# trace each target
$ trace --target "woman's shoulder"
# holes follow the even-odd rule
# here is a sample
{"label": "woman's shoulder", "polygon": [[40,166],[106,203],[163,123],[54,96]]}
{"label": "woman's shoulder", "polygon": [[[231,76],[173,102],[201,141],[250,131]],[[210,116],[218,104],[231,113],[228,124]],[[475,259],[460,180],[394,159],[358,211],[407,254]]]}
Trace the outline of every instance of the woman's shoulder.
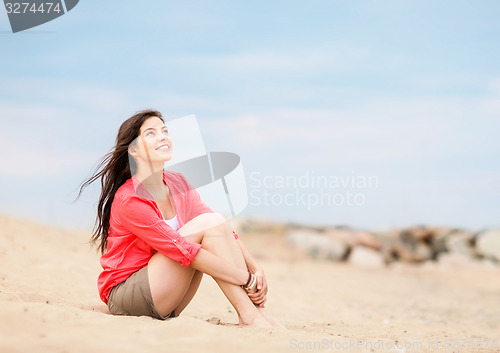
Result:
{"label": "woman's shoulder", "polygon": [[130,198],[136,194],[134,185],[133,180],[132,178],[129,178],[118,188],[115,194],[115,200],[122,200],[126,198]]}

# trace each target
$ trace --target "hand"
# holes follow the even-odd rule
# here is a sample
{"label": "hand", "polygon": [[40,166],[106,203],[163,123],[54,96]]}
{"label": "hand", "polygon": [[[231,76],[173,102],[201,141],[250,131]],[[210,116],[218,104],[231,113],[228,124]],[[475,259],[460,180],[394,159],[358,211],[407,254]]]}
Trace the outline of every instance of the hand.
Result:
{"label": "hand", "polygon": [[267,298],[266,298],[268,290],[268,287],[266,278],[264,272],[262,268],[258,268],[252,273],[256,276],[257,280],[257,291],[253,293],[248,294],[250,298],[255,305],[258,305],[263,308]]}

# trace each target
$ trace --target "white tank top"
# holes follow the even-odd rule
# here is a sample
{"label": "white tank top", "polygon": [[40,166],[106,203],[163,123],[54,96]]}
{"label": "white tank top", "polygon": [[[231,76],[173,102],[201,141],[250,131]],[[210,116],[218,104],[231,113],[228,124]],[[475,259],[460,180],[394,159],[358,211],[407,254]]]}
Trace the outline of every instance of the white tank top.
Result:
{"label": "white tank top", "polygon": [[177,215],[176,214],[173,218],[166,220],[166,219],[164,220],[166,224],[170,226],[173,230],[177,231],[180,228],[179,223],[177,217]]}

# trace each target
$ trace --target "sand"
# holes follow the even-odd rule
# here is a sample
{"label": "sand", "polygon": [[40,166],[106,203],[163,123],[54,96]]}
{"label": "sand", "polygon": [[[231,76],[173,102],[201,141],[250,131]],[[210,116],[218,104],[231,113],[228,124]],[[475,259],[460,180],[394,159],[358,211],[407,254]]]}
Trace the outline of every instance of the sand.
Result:
{"label": "sand", "polygon": [[205,276],[196,297],[179,317],[164,322],[145,317],[119,317],[110,315],[98,295],[95,281],[100,271],[98,254],[88,246],[89,232],[56,228],[0,215],[0,352],[287,352],[497,352],[500,339],[500,268],[479,263],[473,266],[395,265],[380,269],[358,268],[344,264],[309,260],[287,248],[282,237],[276,234],[239,234],[264,267],[270,287],[266,309],[286,326],[288,330],[247,328],[238,327],[236,314],[211,277]]}

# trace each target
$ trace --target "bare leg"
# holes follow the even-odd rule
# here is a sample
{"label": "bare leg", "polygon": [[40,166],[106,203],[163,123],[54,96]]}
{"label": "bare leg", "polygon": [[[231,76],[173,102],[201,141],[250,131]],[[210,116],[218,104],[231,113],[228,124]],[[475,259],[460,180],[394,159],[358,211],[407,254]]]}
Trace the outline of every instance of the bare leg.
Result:
{"label": "bare leg", "polygon": [[262,316],[274,327],[279,328],[286,329],[286,327],[273,317],[267,313],[264,309],[258,306],[256,306]]}
{"label": "bare leg", "polygon": [[[228,224],[225,221],[224,226],[225,235],[227,242],[227,247],[217,244],[217,247],[213,251],[216,255],[227,260],[232,262],[236,266],[242,269],[247,270],[246,263],[240,248],[236,242],[232,233],[232,231]],[[259,306],[251,303],[256,307],[258,311],[265,320],[274,327],[285,328],[287,328],[277,320],[267,313],[264,309]],[[226,285],[235,286],[223,281],[215,280],[226,296],[228,296]],[[240,325],[245,325],[242,322],[240,315]],[[249,297],[248,296],[245,291],[245,296]],[[207,239],[205,236],[204,241]]]}
{"label": "bare leg", "polygon": [[[187,306],[198,288],[201,275],[199,279],[195,276],[196,270],[191,266],[187,268],[157,252],[150,260],[148,267],[148,272],[153,300],[156,309],[161,315],[165,315],[174,310],[177,315]],[[224,218],[216,214],[205,214],[199,216],[187,223],[178,232],[191,241],[201,243],[202,247],[220,257],[233,263],[238,262],[240,267],[246,269],[242,254]],[[263,327],[272,327],[261,314],[241,287],[221,280],[216,280],[226,296],[238,313],[240,325],[245,325]],[[202,273],[204,268],[198,268]]]}
{"label": "bare leg", "polygon": [[160,315],[168,315],[173,309],[177,317],[188,303],[188,298],[192,298],[198,287],[202,276],[195,276],[196,270],[190,267],[187,268],[182,266],[177,262],[157,252],[150,260],[148,264],[148,274],[151,292],[155,308]]}
{"label": "bare leg", "polygon": [[[243,269],[247,270],[243,256],[228,224],[221,216],[213,214],[208,214],[205,216],[210,217],[210,228],[205,231],[201,240],[201,244],[203,248]],[[238,286],[219,279],[215,279],[220,288],[236,310],[239,318],[239,325],[244,325],[264,327],[273,327],[264,318],[256,307],[251,301],[244,289]],[[188,234],[192,229],[186,229],[186,238],[197,243],[200,239],[199,233]]]}
{"label": "bare leg", "polygon": [[178,306],[175,309],[175,315],[177,316],[184,310],[186,306],[190,303],[198,289],[202,279],[203,275],[203,273],[197,270],[196,270],[194,274],[190,285],[185,295],[182,299]]}

